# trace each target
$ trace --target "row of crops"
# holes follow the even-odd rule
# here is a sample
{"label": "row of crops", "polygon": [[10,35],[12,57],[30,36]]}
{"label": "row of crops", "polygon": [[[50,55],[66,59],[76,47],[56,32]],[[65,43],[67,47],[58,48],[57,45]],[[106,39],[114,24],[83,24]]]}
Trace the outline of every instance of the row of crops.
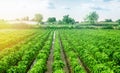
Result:
{"label": "row of crops", "polygon": [[0,50],[3,50],[4,48],[11,47],[11,46],[16,44],[23,40],[32,35],[36,32],[38,31],[34,30],[17,30],[13,29],[9,29],[7,30],[0,30]]}
{"label": "row of crops", "polygon": [[45,29],[47,30],[42,30],[34,31],[35,34],[24,40],[24,42],[18,44],[13,47],[9,48],[6,48],[1,51],[0,52],[0,73],[120,73],[120,38],[119,30],[88,30],[80,29],[82,30],[74,29],[70,29],[72,30],[67,29],[51,30]]}
{"label": "row of crops", "polygon": [[[23,43],[21,44],[19,44],[11,48],[3,49],[5,50],[1,51],[0,56],[0,72],[3,73],[7,73],[5,72],[10,73],[23,73],[27,72],[27,71],[30,67],[32,63],[36,57],[36,56],[44,45],[45,43],[45,41],[47,41],[50,34],[50,31],[40,31],[40,33],[36,33],[36,34],[32,36],[27,40]],[[42,32],[44,33],[41,33]]]}
{"label": "row of crops", "polygon": [[[72,53],[68,55],[70,56],[69,57],[71,56],[69,55],[73,56],[72,59],[77,55],[81,60],[85,71],[86,70],[87,72],[96,73],[120,73],[120,40],[119,36],[120,38],[119,30],[62,30],[60,34],[61,34],[64,45],[68,45],[66,49],[65,48],[66,52],[68,48],[69,52],[71,50],[73,50],[74,52],[71,51]],[[79,69],[80,71],[84,73],[83,69]],[[72,61],[76,62],[77,56],[75,60]],[[74,63],[71,64],[75,65]],[[75,53],[75,56],[74,54]]]}

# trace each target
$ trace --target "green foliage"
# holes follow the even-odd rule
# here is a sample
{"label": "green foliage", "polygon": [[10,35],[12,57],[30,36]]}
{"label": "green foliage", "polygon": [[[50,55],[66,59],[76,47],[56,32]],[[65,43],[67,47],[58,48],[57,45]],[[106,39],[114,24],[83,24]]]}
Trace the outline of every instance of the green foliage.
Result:
{"label": "green foliage", "polygon": [[35,14],[34,19],[34,21],[37,21],[39,25],[40,22],[42,22],[43,16],[40,14]]}
{"label": "green foliage", "polygon": [[[65,65],[65,64],[62,59],[61,51],[63,51],[64,52],[66,57],[65,57],[69,65],[71,73],[86,73],[85,69],[84,68],[85,66],[89,69],[91,73],[120,73],[120,49],[120,38],[117,37],[120,37],[119,30],[91,30],[85,29],[77,30],[79,29],[74,29],[68,30],[70,29],[65,30],[61,29],[62,30],[55,30],[56,34],[53,47],[54,52],[53,53],[53,58],[52,67],[53,73],[65,73],[64,69]],[[44,30],[44,34],[42,33],[43,31],[38,33],[32,37],[28,41],[17,46],[13,48],[12,47],[3,51],[1,51],[0,56],[0,72],[3,73],[26,73],[29,67],[31,69],[27,72],[30,73],[45,73],[45,72],[47,69],[47,61],[49,56],[53,38],[53,33],[52,31],[48,30],[45,32]],[[61,44],[59,43],[62,42]],[[33,63],[32,65],[30,64]],[[60,37],[59,35],[60,33]],[[34,60],[34,64],[33,62]],[[82,61],[82,65],[81,63]]]}
{"label": "green foliage", "polygon": [[112,22],[112,19],[105,19],[105,22]]}
{"label": "green foliage", "polygon": [[[4,57],[1,57],[1,58],[0,61],[2,61],[2,65],[0,62],[0,71],[1,72],[5,73],[3,72],[18,73],[25,73],[29,66],[33,60],[36,54],[40,49],[41,45],[38,45],[38,43],[41,44],[43,44],[43,42],[47,37],[48,36],[47,33],[44,37],[43,34],[44,33],[37,33],[36,35],[30,36],[32,37],[28,39],[22,43],[19,44],[19,46],[14,47],[9,50],[7,53],[7,51],[5,52],[6,51],[2,51],[6,53],[3,53],[2,52],[0,56],[4,55]],[[39,36],[43,37],[42,39],[38,41],[38,39],[41,37]]]}
{"label": "green foliage", "polygon": [[111,69],[103,64],[98,64],[93,67],[94,71],[92,72],[97,73],[114,73],[113,70],[109,70]]}
{"label": "green foliage", "polygon": [[[65,49],[66,54],[67,53],[69,52],[68,57],[69,55],[70,63],[71,67],[72,65],[73,71],[75,67],[75,70],[81,70],[76,68],[80,68],[78,67],[77,66],[77,62],[76,58],[77,59],[76,55],[78,55],[82,58],[81,59],[85,65],[89,68],[92,73],[119,73],[120,71],[119,67],[120,61],[120,54],[119,50],[120,52],[119,46],[120,48],[119,42],[120,44],[120,39],[115,37],[119,37],[120,35],[118,34],[119,32],[119,30],[85,30],[87,29],[83,30],[84,29],[78,30],[75,29],[71,30],[65,30],[61,31],[61,35],[62,39],[65,39],[62,41]],[[76,53],[72,52],[71,49],[73,49],[77,52]],[[68,43],[72,43],[71,44],[70,46],[66,41],[66,40],[70,42]]]}
{"label": "green foliage", "polygon": [[46,64],[45,60],[41,59],[39,59],[30,71],[29,73],[44,73],[46,71],[46,67],[45,64]]}
{"label": "green foliage", "polygon": [[54,17],[49,17],[47,21],[49,23],[55,24],[54,23],[56,22],[56,18]]}
{"label": "green foliage", "polygon": [[65,73],[64,70],[60,69],[61,70],[58,69],[57,71],[56,69],[54,73]]}
{"label": "green foliage", "polygon": [[64,63],[60,60],[55,60],[53,64],[53,69],[56,70],[62,69],[64,67]]}
{"label": "green foliage", "polygon": [[[74,73],[87,73],[85,71],[79,62],[78,53],[73,51],[73,46],[71,46],[69,42],[65,39],[65,36],[61,36],[62,40],[62,44],[66,53],[66,54],[68,58],[67,58],[69,62],[71,68],[71,72]],[[75,47],[74,46],[74,48],[75,48]]]}
{"label": "green foliage", "polygon": [[103,52],[104,53],[98,52],[95,53],[96,59],[99,60],[97,61],[101,63],[102,62],[103,63],[109,60],[109,59],[108,55]]}
{"label": "green foliage", "polygon": [[113,53],[113,58],[116,62],[120,62],[120,52],[117,52]]}
{"label": "green foliage", "polygon": [[53,58],[54,56],[54,61],[52,65],[53,71],[53,73],[58,73],[56,72],[61,73],[65,73],[63,69],[65,65],[64,62],[63,63],[61,56],[62,58],[61,54],[61,50],[60,45],[59,41],[60,43],[58,36],[58,32],[56,32],[55,42],[54,40],[55,44],[54,42],[54,51]]}
{"label": "green foliage", "polygon": [[99,15],[94,11],[95,12],[90,12],[88,16],[87,14],[85,21],[91,22],[89,23],[91,24],[96,24],[97,21],[99,17]]}
{"label": "green foliage", "polygon": [[63,16],[62,22],[66,24],[74,24],[75,22],[75,20],[74,19],[69,17],[69,15],[64,15],[66,16]]}
{"label": "green foliage", "polygon": [[120,73],[120,66],[117,66],[113,67],[114,72],[116,73]]}
{"label": "green foliage", "polygon": [[51,46],[50,44],[52,43],[52,34],[50,34],[50,36],[46,42],[44,46],[43,48],[42,46],[42,50],[40,50],[36,58],[36,61],[32,68],[33,69],[29,69],[31,70],[27,73],[43,73],[47,70],[46,63],[49,56],[49,54]]}
{"label": "green foliage", "polygon": [[115,22],[118,22],[119,26],[120,24],[120,19],[119,19]]}

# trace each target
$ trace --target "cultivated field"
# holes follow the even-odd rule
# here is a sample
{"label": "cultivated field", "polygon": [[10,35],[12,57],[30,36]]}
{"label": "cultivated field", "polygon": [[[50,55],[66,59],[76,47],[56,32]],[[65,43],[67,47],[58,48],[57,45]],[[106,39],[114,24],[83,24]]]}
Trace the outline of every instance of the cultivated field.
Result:
{"label": "cultivated field", "polygon": [[91,29],[32,29],[26,30],[20,29],[22,30],[0,30],[0,73],[120,73],[120,34],[120,30]]}

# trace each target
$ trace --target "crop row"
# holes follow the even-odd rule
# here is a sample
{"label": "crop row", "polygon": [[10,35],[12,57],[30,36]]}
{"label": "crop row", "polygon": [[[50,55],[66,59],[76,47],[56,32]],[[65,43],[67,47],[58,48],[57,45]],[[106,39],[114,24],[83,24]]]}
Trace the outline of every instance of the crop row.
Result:
{"label": "crop row", "polygon": [[54,48],[53,61],[53,65],[52,63],[53,69],[53,73],[65,73],[64,69],[63,69],[65,65],[63,61],[62,62],[61,51],[60,42],[58,34],[58,32],[56,32],[56,34],[54,44]]}
{"label": "crop row", "polygon": [[[1,51],[0,54],[0,73],[52,73],[50,72],[55,73],[120,73],[120,38],[120,34],[116,34],[120,31],[104,30],[80,30],[74,29],[68,30],[64,30],[60,29],[62,30],[55,30],[53,33],[53,30],[41,30],[35,33],[37,34],[33,35],[22,42],[18,44],[11,48],[7,48]],[[52,71],[46,70],[50,68],[48,67],[52,68]],[[50,65],[49,67],[49,63],[50,61]]]}
{"label": "crop row", "polygon": [[64,37],[62,34],[60,35],[61,39],[62,45],[64,49],[65,53],[67,57],[67,59],[69,63],[70,69],[70,73],[86,73],[86,72],[81,63],[80,62],[79,57],[78,59],[77,53],[75,53],[71,46],[68,42]]}
{"label": "crop row", "polygon": [[46,63],[47,65],[47,60],[50,53],[50,50],[52,45],[53,37],[52,38],[53,34],[54,33],[51,33],[48,39],[45,43],[45,44],[41,50],[40,50],[38,55],[37,56],[33,66],[32,67],[29,71],[28,73],[43,73],[47,70]]}
{"label": "crop row", "polygon": [[[14,73],[19,72],[23,71],[22,72],[22,73],[26,71],[29,66],[31,62],[34,58],[38,50],[40,50],[46,38],[48,37],[49,33],[45,34],[47,35],[42,34],[37,36],[38,37],[33,37],[35,38],[29,41],[29,42],[24,44],[23,46],[22,44],[18,51],[13,51],[8,55],[7,55],[0,60],[0,72],[4,73],[5,72],[13,73],[14,71]],[[17,46],[16,49],[18,48]]]}
{"label": "crop row", "polygon": [[[22,47],[26,46],[26,43],[27,45],[30,41],[35,40],[33,39],[39,35],[42,35],[43,33],[43,31],[40,31],[40,32],[33,35],[28,38],[27,38],[21,42],[17,43],[19,44],[14,44],[14,46],[10,48],[6,48],[1,51],[0,52],[0,60],[4,57],[8,55],[13,52],[19,51]],[[46,33],[45,31],[44,33]]]}
{"label": "crop row", "polygon": [[10,47],[20,42],[21,41],[22,41],[32,35],[36,33],[38,31],[34,30],[5,30],[7,31],[3,30],[4,31],[0,30],[0,43],[1,47],[0,45],[0,50],[2,50],[7,47]]}
{"label": "crop row", "polygon": [[[115,33],[111,31],[112,32],[108,32],[98,31],[101,33],[97,34],[99,32],[97,31],[98,32],[95,31],[91,32],[83,30],[79,31],[76,32],[75,30],[71,31],[70,30],[68,31],[64,31],[60,34],[67,33],[63,35],[72,46],[71,46],[79,55],[84,63],[88,66],[92,73],[119,73],[120,71],[119,67],[120,69],[119,63],[120,61],[118,57],[120,56],[119,49],[119,45],[118,47],[119,42],[118,39],[114,39],[119,35],[115,36],[113,35],[113,37],[107,37],[111,35],[110,34],[115,34]],[[77,38],[72,38],[75,36]],[[116,45],[114,44],[115,42],[116,44]],[[73,33],[75,34],[72,34]],[[106,35],[107,34],[109,35]]]}

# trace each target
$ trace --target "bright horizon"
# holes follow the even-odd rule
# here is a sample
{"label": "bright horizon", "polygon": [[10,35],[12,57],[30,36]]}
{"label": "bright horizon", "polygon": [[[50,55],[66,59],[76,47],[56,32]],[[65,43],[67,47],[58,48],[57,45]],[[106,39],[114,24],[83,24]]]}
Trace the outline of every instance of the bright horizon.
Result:
{"label": "bright horizon", "polygon": [[25,16],[30,16],[28,17],[33,18],[34,14],[39,13],[43,15],[44,19],[44,21],[47,20],[48,17],[55,17],[58,19],[56,20],[62,19],[63,16],[67,14],[69,14],[71,18],[72,17],[78,21],[82,21],[88,13],[92,11],[96,11],[99,15],[99,20],[109,19],[116,20],[120,18],[120,0],[96,0],[98,1],[94,0],[0,0],[0,19],[5,19],[10,20],[18,18],[21,18]]}

